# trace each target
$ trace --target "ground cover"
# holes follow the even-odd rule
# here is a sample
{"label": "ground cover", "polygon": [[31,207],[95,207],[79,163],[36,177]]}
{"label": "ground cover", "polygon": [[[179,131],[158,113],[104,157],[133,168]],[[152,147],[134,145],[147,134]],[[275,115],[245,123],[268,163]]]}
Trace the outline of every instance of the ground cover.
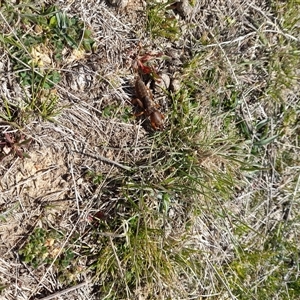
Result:
{"label": "ground cover", "polygon": [[[6,1],[1,3],[0,68],[0,203],[1,211],[0,286],[2,299],[298,299],[300,295],[299,274],[299,57],[299,1],[156,1],[96,1],[92,3],[83,0],[68,3],[47,1]],[[136,95],[134,84],[138,71],[151,92],[160,112],[164,117],[164,130],[154,130],[147,115],[135,116],[137,108],[132,102]]]}

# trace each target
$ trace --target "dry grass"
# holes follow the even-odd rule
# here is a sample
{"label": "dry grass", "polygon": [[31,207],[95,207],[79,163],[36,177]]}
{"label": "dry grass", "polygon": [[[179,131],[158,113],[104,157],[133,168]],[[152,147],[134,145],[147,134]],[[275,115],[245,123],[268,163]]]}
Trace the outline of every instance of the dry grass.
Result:
{"label": "dry grass", "polygon": [[[54,59],[56,48],[50,45],[54,35],[57,48],[64,35],[41,27],[49,38],[33,48],[32,43],[41,37],[34,23],[43,21],[42,4],[1,4],[0,75],[1,80],[0,131],[1,154],[6,154],[0,162],[1,249],[0,286],[2,299],[187,299],[296,299],[300,297],[299,276],[299,91],[299,50],[299,19],[294,1],[196,1],[188,13],[157,2],[120,1],[122,7],[113,7],[103,1],[91,2],[83,0],[59,4],[60,18],[77,16],[83,23],[75,23],[74,28],[89,30],[91,40],[80,37],[80,44],[90,43],[91,48],[76,52],[67,47],[60,54],[62,59]],[[153,53],[152,66],[171,80],[171,86],[151,87],[165,117],[165,131],[153,132],[144,118],[134,118],[131,100],[134,95],[134,61],[147,53]],[[41,74],[43,79],[24,86],[19,81],[31,79],[28,74]],[[41,64],[30,67],[38,52]],[[30,13],[42,16],[40,21],[30,19]],[[30,140],[25,146],[18,134]],[[7,135],[16,139],[13,143],[7,143]],[[35,39],[27,44],[31,35]],[[21,72],[28,75],[20,79]],[[75,39],[75,32],[69,34]]]}

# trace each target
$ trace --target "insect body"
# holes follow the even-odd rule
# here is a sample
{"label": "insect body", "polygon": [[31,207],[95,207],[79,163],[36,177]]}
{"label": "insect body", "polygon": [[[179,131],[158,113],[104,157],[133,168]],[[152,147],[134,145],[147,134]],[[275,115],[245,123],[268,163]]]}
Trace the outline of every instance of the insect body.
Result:
{"label": "insect body", "polygon": [[162,130],[163,128],[163,122],[164,116],[157,108],[157,107],[152,100],[152,96],[150,92],[147,88],[144,83],[139,76],[136,79],[135,85],[135,89],[137,98],[136,101],[140,107],[144,109],[144,111],[137,115],[139,115],[144,114],[145,116],[150,118],[150,122],[154,130]]}

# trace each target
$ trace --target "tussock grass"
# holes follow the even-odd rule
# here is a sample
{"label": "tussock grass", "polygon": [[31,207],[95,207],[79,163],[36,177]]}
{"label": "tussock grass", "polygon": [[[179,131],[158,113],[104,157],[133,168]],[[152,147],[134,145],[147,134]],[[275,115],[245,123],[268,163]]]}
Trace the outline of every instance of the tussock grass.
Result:
{"label": "tussock grass", "polygon": [[[297,299],[299,295],[299,108],[299,20],[296,1],[260,1],[225,3],[200,1],[193,3],[191,15],[183,17],[168,4],[151,1],[146,7],[129,2],[127,11],[117,10],[101,2],[77,2],[52,9],[35,5],[6,5],[1,13],[3,33],[0,40],[2,62],[1,67],[0,148],[1,166],[0,196],[3,249],[1,253],[0,288],[4,299],[44,297],[60,290],[73,299]],[[132,65],[137,56],[152,52],[163,54],[162,58],[154,55],[150,62],[159,74],[167,74],[171,79],[171,88],[154,89],[154,99],[160,102],[167,129],[155,133],[147,127],[147,120],[134,118],[131,100],[134,94]],[[30,158],[6,155],[9,147],[7,137],[20,132],[32,141],[27,150]],[[33,63],[34,49],[42,56],[58,47],[54,64],[45,68]],[[10,286],[19,280],[23,284],[16,293]],[[34,30],[37,24],[45,33],[41,36]],[[74,24],[62,31],[61,22]],[[16,16],[20,18],[15,29],[12,24]]]}

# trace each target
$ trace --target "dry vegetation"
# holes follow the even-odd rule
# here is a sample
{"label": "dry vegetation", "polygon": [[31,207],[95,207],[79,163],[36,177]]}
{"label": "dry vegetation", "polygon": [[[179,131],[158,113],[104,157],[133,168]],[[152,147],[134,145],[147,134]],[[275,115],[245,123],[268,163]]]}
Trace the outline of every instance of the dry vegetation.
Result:
{"label": "dry vegetation", "polygon": [[[0,97],[0,221],[1,227],[0,270],[0,299],[253,299],[300,299],[299,223],[300,148],[299,99],[300,33],[299,1],[234,0],[230,1],[205,0],[170,2],[130,0],[94,1],[77,0],[73,1],[0,1]],[[146,117],[134,117],[135,108],[132,103],[137,62],[142,62],[145,71],[148,66],[153,72],[143,76],[165,116],[165,130],[154,131]]]}

